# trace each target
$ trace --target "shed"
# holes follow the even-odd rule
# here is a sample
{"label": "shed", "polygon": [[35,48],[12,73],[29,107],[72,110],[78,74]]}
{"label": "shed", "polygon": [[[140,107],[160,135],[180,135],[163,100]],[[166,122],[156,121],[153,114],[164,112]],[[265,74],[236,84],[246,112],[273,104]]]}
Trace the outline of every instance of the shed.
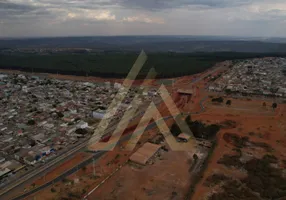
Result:
{"label": "shed", "polygon": [[194,91],[191,89],[180,89],[177,91],[179,94],[188,95],[193,95]]}
{"label": "shed", "polygon": [[156,154],[161,147],[162,146],[154,144],[147,142],[149,143],[146,143],[133,154],[132,155],[130,158],[130,160],[134,162],[139,164],[144,165],[150,160],[150,158]]}
{"label": "shed", "polygon": [[190,135],[185,133],[181,133],[178,137],[178,140],[184,142],[188,142],[191,138],[191,136]]}

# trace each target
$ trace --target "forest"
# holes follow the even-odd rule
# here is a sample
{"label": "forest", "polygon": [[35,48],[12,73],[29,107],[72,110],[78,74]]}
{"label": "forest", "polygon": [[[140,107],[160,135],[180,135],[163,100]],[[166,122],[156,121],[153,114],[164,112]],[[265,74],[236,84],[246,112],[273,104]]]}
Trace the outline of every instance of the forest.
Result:
{"label": "forest", "polygon": [[[103,52],[101,53],[75,54],[54,54],[42,55],[34,54],[0,55],[0,69],[6,69],[19,70],[28,72],[51,73],[57,73],[67,75],[90,76],[95,76],[107,78],[122,78],[126,76],[136,60],[139,54],[134,52]],[[204,71],[219,62],[227,60],[232,60],[236,61],[242,59],[272,56],[275,57],[285,57],[286,53],[249,53],[227,52],[218,52],[208,53],[204,52],[192,53],[178,53],[171,52],[167,53],[147,53],[148,59],[140,73],[138,78],[144,78],[150,69],[150,68],[154,67],[158,73],[157,78],[165,78],[196,74]]]}

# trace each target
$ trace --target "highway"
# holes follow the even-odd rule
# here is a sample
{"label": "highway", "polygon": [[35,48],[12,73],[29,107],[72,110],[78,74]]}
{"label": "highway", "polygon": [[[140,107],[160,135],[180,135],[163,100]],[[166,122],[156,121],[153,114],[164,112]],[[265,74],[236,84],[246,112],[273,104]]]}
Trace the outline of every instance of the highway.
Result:
{"label": "highway", "polygon": [[12,183],[1,191],[0,198],[1,199],[8,199],[6,198],[5,198],[7,194],[13,190],[18,189],[23,189],[26,183],[30,180],[38,176],[41,176],[46,173],[50,170],[52,170],[53,166],[65,161],[71,157],[77,152],[86,147],[87,143],[87,141],[84,142],[78,145],[69,151],[64,153],[52,160],[48,162],[44,165],[35,170],[30,173],[25,175],[19,179],[18,179],[16,183]]}
{"label": "highway", "polygon": [[[13,191],[18,191],[23,190],[23,189],[27,184],[29,182],[33,179],[43,176],[43,174],[47,174],[50,170],[51,171],[60,164],[71,158],[74,154],[86,148],[88,144],[89,139],[88,139],[74,147],[58,156],[36,169],[35,169],[29,173],[24,175],[18,179],[14,181],[9,183],[5,188],[0,191],[0,199],[9,199],[9,194],[13,193]],[[114,120],[110,125],[106,131],[105,129],[105,135],[114,131],[116,127],[118,122]],[[138,112],[132,119],[132,121],[140,117],[145,113],[143,112]],[[33,193],[39,190],[36,187],[33,191],[28,193]],[[78,169],[78,166],[74,167]],[[99,136],[98,141],[101,137]],[[63,176],[62,174],[61,177]],[[48,186],[47,184],[46,187]]]}
{"label": "highway", "polygon": [[[10,183],[10,185],[6,187],[1,191],[0,195],[0,199],[9,199],[9,193],[11,194],[12,191],[19,190],[23,190],[27,183],[31,181],[31,180],[42,176],[50,171],[59,164],[64,162],[69,159],[76,153],[86,148],[88,143],[89,139],[75,147],[69,151],[64,153],[52,160],[48,162],[44,165],[35,170],[30,173],[25,175],[19,179],[15,182]],[[30,195],[44,188],[49,186],[52,183],[56,182],[69,175],[79,168],[84,166],[90,163],[90,160],[93,160],[93,156],[91,156],[78,165],[73,167],[73,168],[66,172],[61,175],[52,181],[36,188],[14,199],[20,199]],[[112,131],[114,130],[114,126],[118,124],[114,122],[107,130],[107,134]],[[144,114],[144,112],[140,112],[136,114],[136,115],[132,120],[132,121],[140,117]],[[101,153],[97,155],[96,154],[96,159],[102,156],[105,153]],[[130,137],[124,137],[119,141],[122,141],[127,139]],[[148,131],[150,128],[147,127]],[[151,124],[148,126],[152,127],[154,126],[150,126]],[[100,139],[99,137],[98,140]]]}
{"label": "highway", "polygon": [[[0,194],[0,198],[7,199],[5,195],[12,191],[11,190],[19,189],[23,189],[26,183],[30,180],[37,177],[37,176],[41,176],[46,173],[50,170],[52,170],[52,167],[57,165],[58,164],[67,160],[73,155],[83,149],[87,146],[88,141],[86,141],[71,150],[57,157],[39,168],[24,176],[15,183],[12,184],[5,188]],[[45,188],[58,181],[63,179],[63,178],[68,176],[76,171],[80,168],[89,164],[93,159],[97,159],[101,157],[101,156],[105,154],[105,152],[99,152],[83,161],[83,162],[57,177],[57,178],[49,182],[30,191],[18,197],[14,198],[15,200],[24,198]],[[219,69],[221,68],[214,68],[216,69],[212,70],[203,76],[201,76],[198,78],[192,81],[192,85],[193,84],[198,82],[208,75],[213,73]],[[154,123],[150,123],[145,130],[149,130],[156,126],[156,122],[152,122]],[[201,110],[200,112],[203,112],[204,110],[203,102],[207,99],[205,98],[201,100],[200,104]],[[144,110],[138,114],[132,120],[136,119],[144,114]],[[127,135],[123,137],[119,140],[125,140],[129,138],[129,135]],[[167,116],[162,119],[166,120],[171,118],[174,116]],[[190,114],[199,114],[197,113],[187,113]],[[156,103],[157,106],[161,101]],[[113,130],[109,127],[109,131]]]}
{"label": "highway", "polygon": [[[106,153],[107,152],[97,152],[89,157],[85,160],[79,164],[75,166],[71,169],[65,172],[56,178],[51,181],[28,192],[15,198],[12,199],[14,200],[18,200],[22,199],[39,191],[46,188],[55,183],[72,174],[77,171],[81,168],[89,164],[94,160],[96,161],[98,159]],[[155,126],[156,128],[156,122],[152,122],[146,127],[146,131],[153,129]],[[120,143],[129,139],[130,135],[128,134],[129,135],[125,135],[120,138]],[[159,120],[167,120],[173,118],[173,116],[167,116],[162,119]],[[84,143],[85,145],[87,144],[85,143]],[[111,146],[113,145],[111,144],[110,144]],[[83,149],[85,147],[84,145]],[[80,146],[82,146],[81,144]]]}
{"label": "highway", "polygon": [[65,172],[53,180],[46,183],[45,184],[38,187],[26,193],[15,198],[12,199],[15,200],[20,200],[29,196],[43,189],[52,185],[57,182],[62,180],[64,178],[74,173],[80,169],[81,168],[93,162],[93,160],[95,160],[101,157],[105,152],[100,152],[96,153],[91,157],[73,168]]}

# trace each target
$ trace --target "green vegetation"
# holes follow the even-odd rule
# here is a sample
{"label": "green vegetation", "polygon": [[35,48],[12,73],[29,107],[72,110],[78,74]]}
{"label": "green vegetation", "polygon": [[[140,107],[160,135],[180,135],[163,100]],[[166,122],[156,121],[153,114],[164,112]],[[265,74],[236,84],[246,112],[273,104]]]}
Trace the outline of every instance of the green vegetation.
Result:
{"label": "green vegetation", "polygon": [[232,103],[232,101],[231,100],[227,100],[226,105],[230,106]]}
{"label": "green vegetation", "polygon": [[32,120],[28,120],[27,125],[32,126],[36,124],[35,120],[31,119]]}
{"label": "green vegetation", "polygon": [[241,154],[237,155],[225,155],[220,159],[216,162],[219,164],[222,164],[228,167],[231,167],[240,168],[244,165],[243,164],[240,160]]}
{"label": "green vegetation", "polygon": [[228,181],[222,186],[223,192],[218,193],[214,193],[209,199],[210,200],[233,200],[262,200],[257,195],[253,194],[251,190],[246,187],[240,182],[236,180],[230,180],[232,181]]}
{"label": "green vegetation", "polygon": [[223,137],[223,138],[226,142],[231,144],[237,148],[242,148],[250,146],[255,147],[263,148],[265,151],[269,152],[273,151],[273,148],[269,145],[265,143],[261,142],[258,142],[250,141],[249,138],[250,137],[244,136],[243,137],[233,133],[225,133]]}
{"label": "green vegetation", "polygon": [[204,186],[211,187],[212,187],[221,183],[225,181],[231,180],[231,178],[226,176],[223,174],[214,174],[210,176],[205,180],[204,185]]}
{"label": "green vegetation", "polygon": [[221,97],[217,97],[219,98],[214,98],[213,97],[212,102],[223,103],[224,101],[225,100]]}
{"label": "green vegetation", "polygon": [[230,133],[226,133],[223,135],[223,139],[228,143],[230,143],[237,148],[241,148],[246,147],[249,142],[249,138],[245,136],[246,137],[242,137],[236,134]]}
{"label": "green vegetation", "polygon": [[[236,180],[226,181],[222,187],[223,192],[213,194],[209,199],[213,200],[228,199],[240,200],[241,199],[285,199],[286,195],[286,179],[283,175],[283,170],[272,166],[272,164],[278,164],[278,159],[273,155],[266,155],[261,159],[257,159],[255,158],[245,163],[240,162],[238,155],[235,159],[232,157],[234,156],[224,155],[224,163],[220,163],[228,166],[243,167],[247,172],[248,176],[245,178],[240,180]],[[218,182],[216,179],[214,183]],[[207,180],[212,178],[209,177]],[[235,164],[234,160],[237,162]]]}
{"label": "green vegetation", "polygon": [[273,103],[272,106],[273,109],[276,109],[278,107],[277,103]]}
{"label": "green vegetation", "polygon": [[188,192],[185,199],[187,200],[192,199],[193,194],[194,196],[195,189],[197,185],[203,177],[203,175],[208,166],[211,156],[212,158],[213,153],[217,146],[217,144],[216,140],[214,140],[206,158],[203,162],[201,168],[199,172],[195,174],[194,175],[192,179],[192,184],[189,191]]}
{"label": "green vegetation", "polygon": [[[60,54],[38,55],[33,54],[9,55],[0,55],[0,68],[7,69],[15,69],[30,72],[61,73],[60,74],[91,76],[97,76],[115,78],[120,78],[125,77],[133,65],[138,56],[138,53],[126,53],[122,52],[120,53],[102,53],[94,54],[96,53],[84,54]],[[218,52],[214,53],[154,53],[148,54],[148,59],[140,73],[140,78],[144,78],[151,67],[155,68],[158,74],[158,77],[173,77],[185,75],[189,75],[199,73],[213,66],[215,63],[227,60],[233,60],[250,58],[268,56],[264,54],[245,53],[225,52]]]}
{"label": "green vegetation", "polygon": [[[192,121],[189,115],[185,120],[185,121],[189,127],[193,134],[195,138],[206,139],[210,140],[214,139],[216,135],[220,129],[220,126],[215,124],[207,125],[199,121]],[[174,123],[171,128],[171,132],[173,136],[177,137],[182,132],[179,127],[176,123]]]}

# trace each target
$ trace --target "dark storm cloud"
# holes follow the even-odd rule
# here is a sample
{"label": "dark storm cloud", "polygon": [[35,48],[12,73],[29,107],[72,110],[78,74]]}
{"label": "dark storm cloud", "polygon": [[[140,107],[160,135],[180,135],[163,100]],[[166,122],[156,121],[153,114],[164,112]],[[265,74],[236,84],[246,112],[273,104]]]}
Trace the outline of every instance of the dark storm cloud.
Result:
{"label": "dark storm cloud", "polygon": [[191,34],[199,35],[200,34],[231,35],[242,35],[249,31],[247,34],[252,35],[260,34],[267,35],[285,35],[286,13],[286,9],[285,0],[0,0],[0,36],[11,36],[49,35],[55,36],[60,35],[85,35],[108,34],[112,35],[121,34]]}
{"label": "dark storm cloud", "polygon": [[236,6],[246,4],[252,2],[249,0],[112,0],[116,2],[117,2],[124,7],[129,8],[135,8],[151,10],[156,10],[167,9],[178,8],[186,6],[193,6],[191,5],[198,6],[203,6],[213,8],[218,8],[232,6]]}
{"label": "dark storm cloud", "polygon": [[58,9],[64,9],[68,11],[70,9],[83,9],[92,10],[103,9],[118,8],[137,9],[141,9],[149,11],[155,11],[167,9],[178,8],[193,5],[203,6],[213,8],[230,6],[234,6],[246,3],[251,0],[36,0],[28,1],[2,0],[0,3],[0,17],[3,19],[26,14],[31,15],[31,11],[35,15],[42,16],[40,15],[44,14],[46,18],[49,13],[51,16],[58,14],[52,11]]}
{"label": "dark storm cloud", "polygon": [[25,18],[26,17],[33,16],[50,15],[50,12],[49,12],[44,8],[31,5],[30,4],[16,3],[6,1],[2,1],[1,3],[0,1],[0,18],[3,20],[7,19],[11,19],[19,17]]}
{"label": "dark storm cloud", "polygon": [[13,3],[6,1],[0,1],[0,13],[4,12],[21,13],[29,12],[35,9],[33,6],[31,6],[23,4],[19,4]]}
{"label": "dark storm cloud", "polygon": [[4,20],[7,19],[23,17],[29,17],[33,16],[49,18],[55,18],[61,15],[61,13],[65,11],[68,12],[73,9],[84,9],[89,10],[108,9],[113,7],[117,5],[117,2],[110,0],[30,0],[32,1],[26,0],[19,1],[13,0],[0,0],[0,19]]}

